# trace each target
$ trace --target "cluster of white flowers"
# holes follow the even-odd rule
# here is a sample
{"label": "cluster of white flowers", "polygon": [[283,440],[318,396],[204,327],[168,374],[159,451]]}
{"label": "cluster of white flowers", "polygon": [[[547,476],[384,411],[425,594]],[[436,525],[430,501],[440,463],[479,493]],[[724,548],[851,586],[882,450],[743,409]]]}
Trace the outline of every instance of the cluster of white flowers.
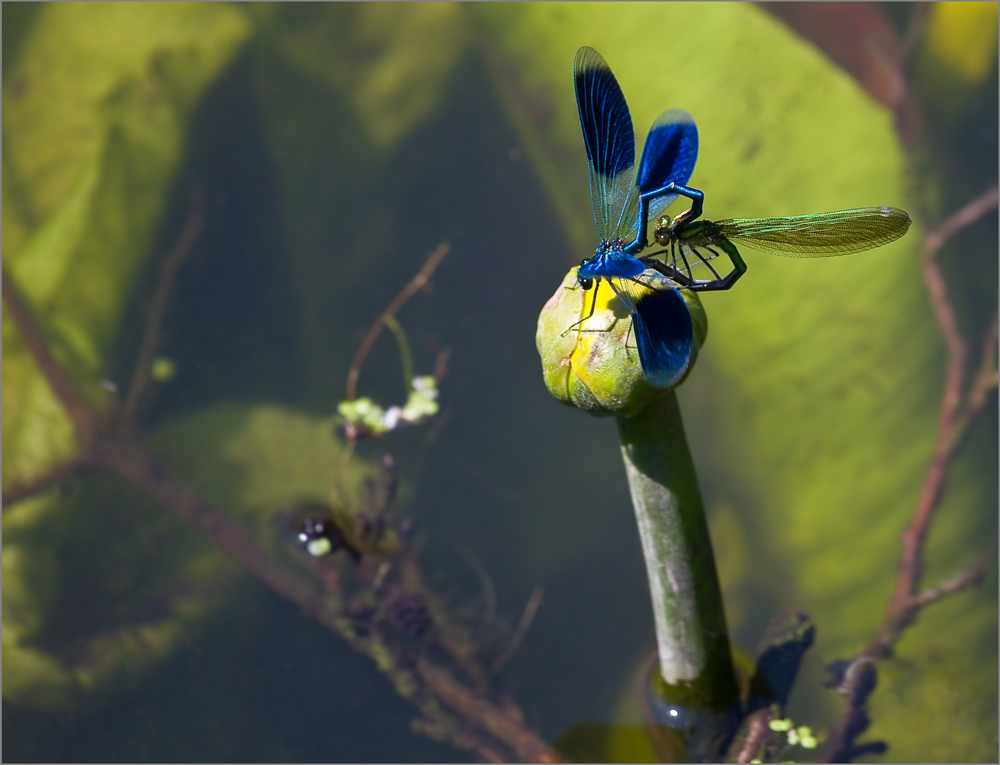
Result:
{"label": "cluster of white flowers", "polygon": [[409,395],[404,407],[394,406],[385,409],[366,396],[352,401],[342,401],[338,406],[338,412],[345,422],[345,428],[350,436],[355,437],[359,435],[381,436],[400,427],[419,424],[433,416],[439,411],[438,394],[435,377],[430,376],[422,376],[413,378]]}

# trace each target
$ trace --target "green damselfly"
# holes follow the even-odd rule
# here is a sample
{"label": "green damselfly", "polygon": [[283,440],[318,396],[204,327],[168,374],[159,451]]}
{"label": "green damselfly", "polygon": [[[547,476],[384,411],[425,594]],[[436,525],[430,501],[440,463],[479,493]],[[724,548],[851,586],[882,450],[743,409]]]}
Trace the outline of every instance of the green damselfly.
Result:
{"label": "green damselfly", "polygon": [[[682,213],[672,220],[662,217],[655,230],[655,241],[665,249],[640,257],[644,263],[667,276],[683,288],[699,291],[727,290],[745,273],[747,268],[734,242],[784,257],[809,258],[828,257],[857,253],[891,243],[905,234],[912,222],[905,211],[893,207],[881,206],[793,216],[718,220],[691,220],[691,210]],[[720,256],[720,251],[728,255],[734,269],[722,277],[709,261]],[[715,278],[698,280],[692,270],[702,264]]]}

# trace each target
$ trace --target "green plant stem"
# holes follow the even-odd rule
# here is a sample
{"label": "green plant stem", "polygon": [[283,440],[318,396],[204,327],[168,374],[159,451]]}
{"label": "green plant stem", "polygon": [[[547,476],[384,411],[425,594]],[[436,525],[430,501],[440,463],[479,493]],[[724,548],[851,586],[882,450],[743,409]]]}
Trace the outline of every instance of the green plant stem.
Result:
{"label": "green plant stem", "polygon": [[724,713],[735,708],[739,701],[721,595],[707,523],[675,393],[670,391],[633,418],[617,418],[622,451],[645,558],[652,597],[662,682],[653,682],[657,695],[668,704],[675,704],[697,714]]}
{"label": "green plant stem", "polygon": [[397,341],[399,349],[406,394],[409,395],[412,390],[413,378],[411,353],[406,336],[399,322],[393,317],[385,313],[381,318],[382,323],[392,331]]}

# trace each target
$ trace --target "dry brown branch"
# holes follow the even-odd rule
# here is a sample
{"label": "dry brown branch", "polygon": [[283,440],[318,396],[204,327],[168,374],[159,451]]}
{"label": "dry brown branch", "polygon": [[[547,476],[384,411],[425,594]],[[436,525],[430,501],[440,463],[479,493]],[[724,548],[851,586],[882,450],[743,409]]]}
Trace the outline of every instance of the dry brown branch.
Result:
{"label": "dry brown branch", "polygon": [[970,387],[965,406],[961,411],[955,424],[951,450],[953,454],[961,447],[969,431],[969,427],[978,417],[989,399],[989,394],[998,388],[998,366],[997,362],[998,338],[998,318],[995,310],[991,325],[985,333],[981,346],[980,367]]}
{"label": "dry brown branch", "polygon": [[73,459],[55,467],[45,474],[35,479],[5,490],[2,497],[2,506],[6,507],[19,501],[43,492],[85,471],[91,465],[84,459]]}
{"label": "dry brown branch", "polygon": [[[838,724],[832,731],[821,762],[833,763],[850,762],[858,753],[854,740],[869,726],[869,719],[865,710],[865,703],[878,681],[871,657],[861,656],[853,662],[844,674],[843,681],[837,689],[845,698],[845,709]],[[875,745],[886,746],[881,742],[876,742]]]}
{"label": "dry brown branch", "polygon": [[466,731],[443,731],[438,723],[422,718],[417,718],[411,722],[410,728],[416,733],[438,740],[449,740],[456,746],[476,753],[484,762],[495,763],[507,762],[510,756],[485,737],[472,734]]}
{"label": "dry brown branch", "polygon": [[357,381],[363,363],[384,327],[383,318],[394,316],[416,292],[426,285],[430,277],[450,250],[450,243],[446,241],[438,245],[428,258],[423,267],[401,291],[381,314],[376,318],[362,342],[353,360],[347,376],[346,391],[346,400],[355,401]]}
{"label": "dry brown branch", "polygon": [[984,215],[996,209],[998,205],[998,188],[994,186],[950,216],[939,226],[925,236],[922,248],[922,257],[927,258],[934,257],[939,250],[953,237],[963,229],[974,223]]}
{"label": "dry brown branch", "polygon": [[965,568],[944,583],[924,591],[912,598],[915,608],[920,608],[942,598],[946,595],[958,592],[978,585],[982,582],[985,565],[985,561],[979,564]]}
{"label": "dry brown branch", "polygon": [[775,736],[769,727],[772,717],[770,708],[761,708],[750,714],[748,724],[749,730],[743,746],[737,755],[736,762],[741,763],[748,763],[760,757],[761,749]]}
{"label": "dry brown branch", "polygon": [[909,77],[914,40],[919,38],[925,16],[918,9],[911,18],[910,29],[905,37],[899,35],[879,4],[870,2],[837,3],[829,2],[757,2],[759,6],[795,31],[797,35],[811,42],[854,79],[871,97],[894,113],[897,132],[905,145],[912,146],[918,143],[925,134],[924,117]]}
{"label": "dry brown branch", "polygon": [[915,512],[902,537],[902,558],[894,595],[873,648],[881,652],[889,649],[898,636],[898,625],[911,622],[914,614],[908,613],[919,606],[913,606],[912,596],[916,595],[924,566],[923,557],[924,542],[946,484],[962,400],[968,356],[967,346],[963,338],[935,255],[950,238],[997,206],[998,195],[995,186],[952,215],[940,226],[926,235],[921,251],[924,278],[948,353],[945,386],[939,419],[939,426],[932,459]]}
{"label": "dry brown branch", "polygon": [[466,720],[487,723],[486,730],[493,736],[511,747],[523,762],[558,762],[551,749],[538,737],[492,704],[473,695],[453,679],[450,674],[422,658],[417,665],[418,673],[443,702]]}
{"label": "dry brown branch", "polygon": [[831,2],[805,3],[761,2],[758,5],[790,27],[800,36],[813,42],[850,75],[877,101],[890,109],[896,109],[906,95],[907,79],[903,69],[904,43],[877,4],[868,2],[857,2],[849,5]]}
{"label": "dry brown branch", "polygon": [[968,348],[960,330],[936,256],[938,252],[952,237],[998,206],[998,192],[995,186],[962,208],[925,236],[920,252],[925,283],[947,350],[945,385],[939,416],[939,426],[930,464],[912,517],[901,537],[901,559],[894,593],[875,638],[852,663],[839,690],[847,697],[844,713],[833,730],[823,757],[823,762],[846,762],[866,751],[874,751],[885,745],[879,742],[859,747],[853,742],[868,726],[865,704],[876,683],[875,660],[887,657],[906,628],[914,622],[921,609],[945,596],[977,585],[982,579],[985,560],[962,570],[943,584],[918,592],[924,568],[924,547],[931,524],[943,497],[953,456],[960,442],[984,407],[989,391],[996,388],[997,366],[997,315],[983,339],[980,368],[971,386],[965,389]]}
{"label": "dry brown branch", "polygon": [[[470,751],[483,761],[502,762],[516,759],[535,762],[558,761],[548,746],[517,719],[456,680],[448,670],[404,653],[383,636],[380,624],[347,614],[336,568],[318,563],[316,580],[273,561],[240,526],[234,523],[224,511],[206,502],[200,495],[173,478],[138,445],[116,436],[101,436],[98,432],[98,418],[48,352],[47,346],[12,278],[4,271],[3,286],[4,304],[18,331],[46,379],[71,416],[84,454],[34,483],[50,485],[64,475],[82,468],[107,470],[132,483],[210,537],[216,546],[277,593],[300,606],[302,611],[342,636],[354,649],[374,659],[399,693],[417,707],[421,715],[413,728]],[[461,650],[446,642],[445,647],[461,663]],[[404,291],[390,309],[397,310],[409,295]],[[411,290],[419,289],[437,262],[422,271],[426,277]],[[438,263],[448,250],[437,249]],[[195,231],[180,242],[193,240]]]}
{"label": "dry brown branch", "polygon": [[26,301],[5,266],[2,270],[2,287],[3,305],[17,328],[21,338],[42,374],[63,405],[72,423],[80,447],[83,452],[98,433],[98,418],[55,361]]}

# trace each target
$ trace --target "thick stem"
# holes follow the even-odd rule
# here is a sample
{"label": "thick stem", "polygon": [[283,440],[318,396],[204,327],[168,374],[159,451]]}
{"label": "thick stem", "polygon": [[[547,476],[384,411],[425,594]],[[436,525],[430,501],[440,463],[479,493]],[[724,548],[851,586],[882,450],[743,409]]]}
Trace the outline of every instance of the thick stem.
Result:
{"label": "thick stem", "polygon": [[698,713],[726,712],[739,703],[720,588],[705,515],[675,393],[671,391],[632,418],[617,418],[623,455],[644,553],[652,598],[663,687],[654,682],[658,695]]}

